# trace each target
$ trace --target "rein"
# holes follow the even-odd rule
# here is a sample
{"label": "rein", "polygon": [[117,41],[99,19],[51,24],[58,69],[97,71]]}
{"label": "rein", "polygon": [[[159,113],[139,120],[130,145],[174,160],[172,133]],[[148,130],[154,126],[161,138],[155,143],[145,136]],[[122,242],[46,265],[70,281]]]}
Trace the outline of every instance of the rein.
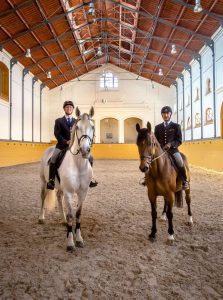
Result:
{"label": "rein", "polygon": [[[78,119],[75,125],[75,130],[73,142],[71,146],[70,145],[69,149],[72,155],[76,156],[77,155],[81,152],[80,146],[82,140],[83,141],[84,139],[88,139],[89,140],[90,148],[92,147],[93,143],[93,139],[95,135],[94,136],[95,129],[93,132],[93,136],[92,138],[88,135],[85,134],[83,135],[79,138],[77,132],[77,126],[76,126],[79,120],[80,122],[80,119]],[[78,148],[76,153],[73,153],[71,150],[72,145],[73,145],[75,140],[75,136],[77,136],[78,145],[79,149]]]}

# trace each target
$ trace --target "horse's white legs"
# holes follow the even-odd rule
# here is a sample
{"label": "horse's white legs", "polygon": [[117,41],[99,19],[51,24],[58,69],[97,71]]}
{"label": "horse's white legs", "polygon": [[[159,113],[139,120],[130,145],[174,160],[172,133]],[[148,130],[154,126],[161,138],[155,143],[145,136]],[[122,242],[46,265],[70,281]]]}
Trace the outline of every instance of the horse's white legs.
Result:
{"label": "horse's white legs", "polygon": [[75,243],[76,247],[82,247],[84,246],[84,242],[82,237],[81,234],[81,216],[83,201],[85,200],[87,193],[88,188],[87,190],[81,190],[78,194],[78,204],[76,214],[76,230],[75,228],[76,235],[76,239]]}
{"label": "horse's white legs", "polygon": [[46,184],[42,182],[41,189],[41,209],[38,222],[40,223],[38,224],[43,224],[44,222],[45,216],[45,212],[44,203],[46,196],[47,192],[46,188]]}
{"label": "horse's white legs", "polygon": [[188,216],[188,224],[192,226],[193,224],[193,217],[192,216]]}
{"label": "horse's white legs", "polygon": [[166,213],[165,212],[161,214],[163,215],[160,216],[160,220],[162,221],[166,221],[167,219]]}
{"label": "horse's white legs", "polygon": [[73,222],[74,218],[72,206],[73,195],[71,193],[68,193],[64,194],[64,200],[67,206],[68,211],[66,219],[67,221],[67,251],[73,251],[74,249],[73,229]]}
{"label": "horse's white legs", "polygon": [[60,190],[58,190],[57,193],[57,198],[59,206],[59,210],[64,224],[67,224],[66,214],[65,213],[63,203],[63,192]]}

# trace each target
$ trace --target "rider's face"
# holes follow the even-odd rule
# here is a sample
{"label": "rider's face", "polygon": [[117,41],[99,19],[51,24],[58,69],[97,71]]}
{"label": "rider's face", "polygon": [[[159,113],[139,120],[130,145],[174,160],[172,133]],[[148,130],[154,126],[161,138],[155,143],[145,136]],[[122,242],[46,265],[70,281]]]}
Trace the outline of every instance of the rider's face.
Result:
{"label": "rider's face", "polygon": [[164,112],[166,113],[162,113],[162,117],[164,121],[169,121],[171,118],[171,113],[169,112]]}
{"label": "rider's face", "polygon": [[72,105],[66,105],[64,108],[65,114],[67,115],[71,115],[72,114],[74,109]]}

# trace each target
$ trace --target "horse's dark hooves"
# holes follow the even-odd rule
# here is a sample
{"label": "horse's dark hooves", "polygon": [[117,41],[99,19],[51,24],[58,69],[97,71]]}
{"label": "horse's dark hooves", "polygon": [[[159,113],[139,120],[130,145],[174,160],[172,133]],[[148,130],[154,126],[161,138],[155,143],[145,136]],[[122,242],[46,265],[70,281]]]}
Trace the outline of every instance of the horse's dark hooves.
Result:
{"label": "horse's dark hooves", "polygon": [[76,241],[75,244],[75,246],[79,248],[83,248],[84,246],[84,242],[80,241]]}
{"label": "horse's dark hooves", "polygon": [[74,250],[74,246],[67,246],[67,252],[71,252],[71,254]]}
{"label": "horse's dark hooves", "polygon": [[149,239],[151,242],[155,242],[156,240],[156,236],[155,236],[151,234],[149,235]]}
{"label": "horse's dark hooves", "polygon": [[38,224],[44,224],[44,220],[43,219],[39,219],[38,222]]}

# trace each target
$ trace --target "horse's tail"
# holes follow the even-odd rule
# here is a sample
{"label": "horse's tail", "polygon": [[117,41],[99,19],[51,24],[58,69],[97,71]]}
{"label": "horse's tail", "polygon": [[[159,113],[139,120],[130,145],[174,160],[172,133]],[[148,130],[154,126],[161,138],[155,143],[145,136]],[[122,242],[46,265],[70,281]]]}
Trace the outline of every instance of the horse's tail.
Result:
{"label": "horse's tail", "polygon": [[178,190],[175,194],[175,203],[174,205],[179,208],[182,208],[183,206],[183,193],[181,189],[179,192]]}
{"label": "horse's tail", "polygon": [[47,190],[46,192],[46,196],[44,202],[44,208],[48,209],[50,211],[54,210],[56,205],[56,194],[54,190]]}

